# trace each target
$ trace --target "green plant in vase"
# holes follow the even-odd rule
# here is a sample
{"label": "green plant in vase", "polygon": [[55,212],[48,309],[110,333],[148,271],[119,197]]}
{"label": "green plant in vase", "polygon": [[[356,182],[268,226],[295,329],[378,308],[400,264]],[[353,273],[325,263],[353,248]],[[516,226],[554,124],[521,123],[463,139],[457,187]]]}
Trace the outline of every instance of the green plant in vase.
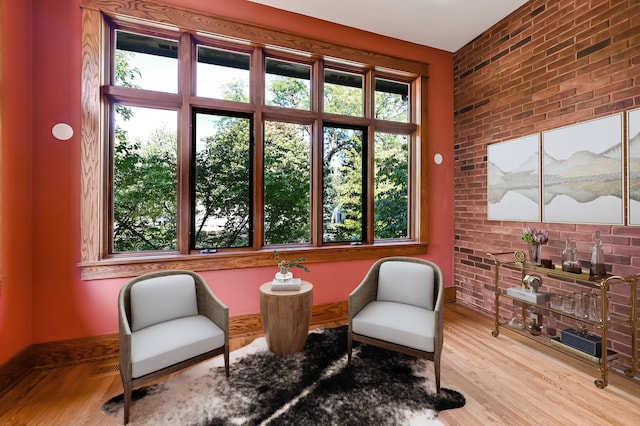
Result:
{"label": "green plant in vase", "polygon": [[275,277],[278,280],[284,281],[293,278],[293,275],[291,271],[292,268],[298,268],[302,269],[308,273],[310,269],[301,263],[307,260],[303,257],[299,257],[288,260],[280,256],[280,254],[276,249],[274,252],[274,256],[276,259],[279,270]]}

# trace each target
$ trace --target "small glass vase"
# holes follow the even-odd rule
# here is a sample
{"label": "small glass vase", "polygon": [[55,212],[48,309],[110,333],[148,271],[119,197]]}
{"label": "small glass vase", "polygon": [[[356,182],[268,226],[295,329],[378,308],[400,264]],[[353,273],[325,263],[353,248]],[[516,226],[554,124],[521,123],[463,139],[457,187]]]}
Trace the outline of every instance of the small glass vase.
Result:
{"label": "small glass vase", "polygon": [[515,304],[513,306],[513,314],[512,318],[508,321],[507,325],[512,328],[515,329],[521,330],[525,327],[524,323],[521,319],[521,317],[519,314],[519,306]]}
{"label": "small glass vase", "polygon": [[541,264],[541,251],[542,245],[540,244],[529,244],[528,246],[529,254],[529,258],[530,262],[534,264],[539,265]]}

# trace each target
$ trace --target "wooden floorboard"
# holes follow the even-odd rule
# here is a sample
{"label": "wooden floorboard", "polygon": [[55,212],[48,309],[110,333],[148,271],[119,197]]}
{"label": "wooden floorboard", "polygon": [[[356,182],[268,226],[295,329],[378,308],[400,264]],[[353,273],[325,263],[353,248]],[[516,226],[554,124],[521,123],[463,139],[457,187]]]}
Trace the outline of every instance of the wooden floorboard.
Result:
{"label": "wooden floorboard", "polygon": [[502,328],[499,337],[492,337],[493,318],[458,304],[449,304],[445,310],[445,343],[442,358],[442,386],[455,389],[463,393],[467,399],[467,405],[461,409],[441,412],[440,419],[448,425],[640,425],[640,382],[617,374],[609,374],[609,387],[601,390],[594,385],[594,380],[600,376],[596,368]]}
{"label": "wooden floorboard", "polygon": [[[497,337],[492,337],[493,318],[456,303],[445,304],[445,333],[442,363],[442,386],[460,391],[468,399],[465,407],[440,413],[440,420],[447,425],[602,425],[628,426],[640,424],[640,382],[617,374],[610,374],[608,388],[598,389],[593,382],[599,375],[595,368],[505,330]],[[4,394],[0,400],[0,425],[119,425],[120,420],[102,415],[100,408],[106,400],[122,392],[116,358],[60,367],[31,371],[17,384]],[[257,335],[245,335],[230,340],[232,350],[250,343]],[[343,324],[344,319],[313,324],[312,327],[333,327]]]}

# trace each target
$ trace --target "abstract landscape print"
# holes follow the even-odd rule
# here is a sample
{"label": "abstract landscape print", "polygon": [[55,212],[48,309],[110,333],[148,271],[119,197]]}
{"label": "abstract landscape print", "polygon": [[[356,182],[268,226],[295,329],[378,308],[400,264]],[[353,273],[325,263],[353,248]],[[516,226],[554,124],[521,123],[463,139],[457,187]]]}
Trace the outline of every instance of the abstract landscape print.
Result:
{"label": "abstract landscape print", "polygon": [[624,219],[623,196],[624,181],[623,176],[623,136],[622,113],[547,131],[542,133],[542,156],[543,222],[602,224],[623,224]]}

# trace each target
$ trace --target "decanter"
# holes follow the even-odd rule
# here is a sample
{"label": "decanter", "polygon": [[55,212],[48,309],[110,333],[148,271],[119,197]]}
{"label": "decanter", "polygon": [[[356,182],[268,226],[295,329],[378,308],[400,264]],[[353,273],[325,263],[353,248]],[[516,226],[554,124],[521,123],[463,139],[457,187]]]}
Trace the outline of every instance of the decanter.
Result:
{"label": "decanter", "polygon": [[592,250],[590,273],[591,276],[603,277],[606,276],[606,267],[604,261],[605,260],[600,235],[600,231],[596,230],[595,234],[594,243]]}
{"label": "decanter", "polygon": [[581,273],[581,267],[577,259],[577,250],[575,245],[570,238],[566,238],[565,243],[565,248],[562,252],[562,270],[566,272]]}

